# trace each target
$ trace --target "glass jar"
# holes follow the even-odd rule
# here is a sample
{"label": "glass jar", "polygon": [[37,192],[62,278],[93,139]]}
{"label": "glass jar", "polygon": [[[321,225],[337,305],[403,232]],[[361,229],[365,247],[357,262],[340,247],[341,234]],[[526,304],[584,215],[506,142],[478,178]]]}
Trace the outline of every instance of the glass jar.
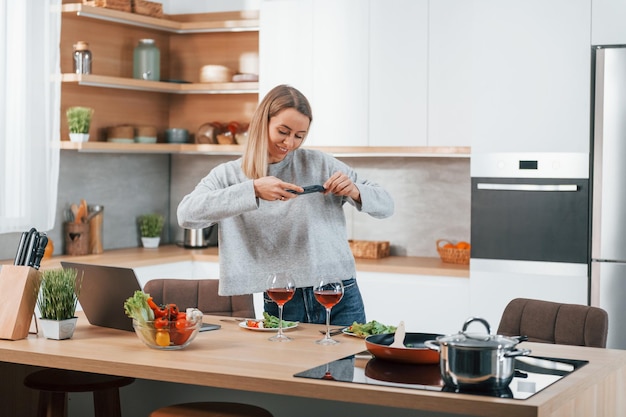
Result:
{"label": "glass jar", "polygon": [[77,74],[91,74],[92,56],[91,52],[88,48],[88,43],[83,41],[79,41],[73,45],[74,50],[73,55],[73,60],[74,72]]}
{"label": "glass jar", "polygon": [[134,50],[134,55],[133,78],[138,79],[158,81],[160,80],[160,52],[153,39],[140,39],[138,44]]}

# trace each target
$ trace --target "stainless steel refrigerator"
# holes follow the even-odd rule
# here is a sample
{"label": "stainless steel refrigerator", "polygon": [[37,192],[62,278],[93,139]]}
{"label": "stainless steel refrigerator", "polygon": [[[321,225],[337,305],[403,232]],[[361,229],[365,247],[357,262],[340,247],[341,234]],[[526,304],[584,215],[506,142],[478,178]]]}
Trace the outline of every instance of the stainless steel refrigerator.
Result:
{"label": "stainless steel refrigerator", "polygon": [[591,250],[591,304],[606,309],[609,315],[609,331],[607,347],[612,348],[626,349],[626,102],[626,45],[619,46],[595,47],[593,51],[595,72],[594,81],[592,191]]}

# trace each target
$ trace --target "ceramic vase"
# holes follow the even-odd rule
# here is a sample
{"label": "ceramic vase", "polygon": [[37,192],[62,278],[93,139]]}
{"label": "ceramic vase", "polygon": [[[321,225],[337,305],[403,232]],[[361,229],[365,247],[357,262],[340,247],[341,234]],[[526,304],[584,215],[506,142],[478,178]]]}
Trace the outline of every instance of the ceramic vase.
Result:
{"label": "ceramic vase", "polygon": [[70,339],[73,335],[76,326],[77,320],[77,316],[66,320],[39,319],[39,323],[41,326],[44,337],[51,339],[59,340]]}
{"label": "ceramic vase", "polygon": [[160,237],[141,237],[143,247],[148,248],[157,248],[159,245],[160,241]]}
{"label": "ceramic vase", "polygon": [[70,141],[73,142],[87,142],[89,139],[89,134],[87,133],[71,133],[69,134],[70,138]]}

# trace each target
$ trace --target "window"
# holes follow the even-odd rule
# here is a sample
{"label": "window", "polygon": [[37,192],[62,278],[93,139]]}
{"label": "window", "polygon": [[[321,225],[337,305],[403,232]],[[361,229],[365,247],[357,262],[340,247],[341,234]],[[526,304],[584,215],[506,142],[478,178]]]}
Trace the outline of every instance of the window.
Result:
{"label": "window", "polygon": [[43,232],[52,229],[55,220],[60,150],[59,146],[60,118],[60,80],[59,47],[61,18],[60,9],[61,0],[30,0],[26,1],[0,0],[0,233],[21,232],[34,227]]}

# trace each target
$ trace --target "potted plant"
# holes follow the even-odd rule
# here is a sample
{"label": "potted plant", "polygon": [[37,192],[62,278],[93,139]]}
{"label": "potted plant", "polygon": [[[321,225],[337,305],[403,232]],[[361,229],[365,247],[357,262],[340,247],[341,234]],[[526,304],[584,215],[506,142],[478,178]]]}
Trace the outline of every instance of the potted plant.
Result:
{"label": "potted plant", "polygon": [[73,142],[88,142],[90,125],[94,110],[92,108],[76,106],[78,107],[71,107],[67,109],[66,114],[70,136],[70,140]]}
{"label": "potted plant", "polygon": [[138,220],[141,238],[143,246],[147,248],[155,248],[159,246],[160,238],[164,224],[164,217],[159,214],[153,213],[151,214],[145,214],[140,216]]}
{"label": "potted plant", "polygon": [[82,281],[82,279],[77,279],[78,270],[71,268],[60,268],[56,269],[44,270],[41,275],[41,282],[38,295],[37,302],[43,334],[46,338],[59,340],[71,338],[75,329],[77,318],[75,314]]}

